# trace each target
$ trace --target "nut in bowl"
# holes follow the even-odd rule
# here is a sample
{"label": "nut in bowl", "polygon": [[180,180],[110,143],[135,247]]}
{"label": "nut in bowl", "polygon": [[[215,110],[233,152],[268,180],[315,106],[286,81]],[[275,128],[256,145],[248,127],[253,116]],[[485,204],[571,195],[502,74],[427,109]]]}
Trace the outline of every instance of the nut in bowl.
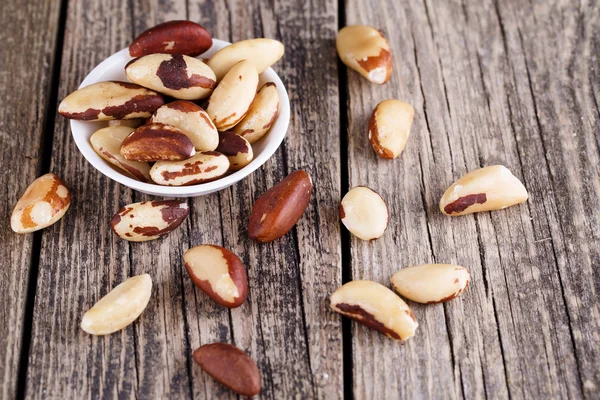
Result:
{"label": "nut in bowl", "polygon": [[[78,148],[89,163],[106,176],[130,188],[148,194],[165,197],[195,197],[215,192],[226,188],[248,176],[266,162],[274,153],[281,144],[287,132],[290,116],[290,107],[288,95],[282,82],[279,77],[272,68],[268,68],[259,75],[257,91],[269,82],[275,83],[279,97],[279,115],[267,134],[251,145],[254,157],[250,163],[239,170],[233,171],[218,180],[189,186],[164,186],[151,182],[144,182],[134,179],[97,154],[90,142],[90,137],[98,130],[107,126],[106,122],[91,122],[72,119],[70,123],[72,134]],[[95,83],[106,81],[116,81],[129,82],[125,73],[125,67],[132,59],[127,48],[114,54],[94,68],[81,84],[80,89]],[[208,51],[198,56],[198,59],[209,58],[220,49],[231,44],[214,38],[212,46]]]}

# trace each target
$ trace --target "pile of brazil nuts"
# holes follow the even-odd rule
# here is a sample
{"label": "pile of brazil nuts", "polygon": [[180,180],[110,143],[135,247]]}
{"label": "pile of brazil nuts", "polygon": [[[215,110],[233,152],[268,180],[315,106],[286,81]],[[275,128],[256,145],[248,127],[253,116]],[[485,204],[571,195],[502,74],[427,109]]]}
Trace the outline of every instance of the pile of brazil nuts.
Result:
{"label": "pile of brazil nuts", "polygon": [[[146,30],[132,43],[129,50],[134,59],[125,68],[131,82],[101,82],[76,91],[63,100],[58,111],[67,118],[89,121],[108,121],[108,126],[95,132],[90,141],[95,150],[106,160],[133,178],[164,185],[190,185],[217,179],[229,171],[242,168],[252,160],[252,144],[266,134],[277,116],[279,101],[275,85],[269,82],[256,92],[259,74],[283,56],[283,44],[272,39],[253,39],[235,43],[219,51],[205,63],[195,58],[211,47],[212,38],[204,28],[190,21],[171,21]],[[419,323],[408,304],[388,287],[373,281],[349,281],[330,295],[331,309],[395,339],[403,341],[415,335]],[[440,198],[439,209],[444,215],[453,216],[501,209],[527,201],[528,194],[522,183],[504,166],[496,165],[472,171],[454,182]],[[225,248],[211,244],[201,244],[186,250],[181,260],[193,284],[219,305],[229,308],[240,307],[246,300],[249,288],[246,267],[237,255]],[[260,243],[272,242],[287,234],[303,215],[311,199],[313,184],[308,172],[297,169],[256,199],[248,221],[248,237]],[[148,273],[129,278],[114,288],[83,315],[80,327],[89,334],[106,335],[124,329],[142,314],[151,299],[152,279]],[[461,266],[452,264],[424,264],[400,269],[390,277],[391,286],[400,296],[417,303],[440,303],[456,298],[465,290],[470,280],[469,270]],[[133,242],[156,240],[177,228],[189,215],[188,202],[176,200],[155,200],[126,205],[115,213],[109,224],[119,238]],[[67,212],[71,199],[70,191],[58,176],[48,173],[31,183],[13,209],[10,226],[16,233],[30,233],[52,225]],[[392,55],[389,44],[381,32],[369,26],[349,26],[340,30],[336,43],[339,56],[345,64],[373,83],[384,84],[392,76]],[[228,343],[203,344],[190,356],[206,373],[231,390],[243,396],[256,396],[261,390],[260,373],[254,361],[242,350]],[[399,157],[408,141],[414,113],[413,107],[399,100],[387,99],[376,105],[369,121],[368,138],[376,154],[385,160]],[[386,202],[375,190],[357,185],[346,193],[339,205],[340,222],[358,239],[372,241],[384,236],[390,217]],[[208,98],[206,109],[193,102]],[[174,101],[165,101],[165,96],[175,97]]]}

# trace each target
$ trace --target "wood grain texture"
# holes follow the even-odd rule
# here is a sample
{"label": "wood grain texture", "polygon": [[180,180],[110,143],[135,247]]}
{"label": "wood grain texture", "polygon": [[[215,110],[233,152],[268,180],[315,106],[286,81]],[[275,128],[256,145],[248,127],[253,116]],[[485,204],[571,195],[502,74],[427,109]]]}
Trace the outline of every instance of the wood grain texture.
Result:
{"label": "wood grain texture", "polygon": [[[36,234],[18,235],[10,229],[10,217],[14,206],[29,184],[41,174],[42,166],[43,139],[45,131],[45,124],[49,114],[48,105],[50,100],[51,84],[57,41],[57,25],[59,18],[60,2],[30,1],[19,3],[15,2],[3,4],[0,16],[0,84],[0,95],[2,102],[0,109],[0,183],[3,187],[2,216],[2,225],[0,229],[0,257],[2,264],[0,271],[0,301],[2,308],[0,315],[0,398],[7,399],[16,397],[20,357],[23,345],[22,338],[25,321],[25,308],[32,261],[32,247]],[[57,231],[58,227],[54,226],[48,230]]]}
{"label": "wood grain texture", "polygon": [[[389,39],[395,56],[393,80],[383,87],[369,84],[355,73],[349,71],[349,185],[370,185],[387,199],[392,217],[387,234],[374,244],[352,239],[352,278],[368,278],[387,284],[390,275],[401,267],[428,262],[454,262],[471,270],[472,282],[464,296],[442,306],[412,306],[420,325],[417,337],[402,346],[360,327],[354,327],[354,389],[356,398],[431,397],[592,398],[598,389],[598,318],[598,274],[592,266],[598,264],[598,207],[600,198],[598,164],[598,110],[597,97],[598,3],[585,1],[579,6],[569,1],[537,2],[448,2],[427,0],[378,5],[346,1],[346,23],[366,23],[382,29]],[[528,203],[502,211],[452,218],[440,214],[437,205],[444,190],[466,172],[492,164],[504,164],[522,180],[531,194]],[[393,161],[378,159],[367,142],[367,119],[376,103],[392,96],[412,103],[418,113],[404,155]],[[405,368],[394,368],[400,358]]]}

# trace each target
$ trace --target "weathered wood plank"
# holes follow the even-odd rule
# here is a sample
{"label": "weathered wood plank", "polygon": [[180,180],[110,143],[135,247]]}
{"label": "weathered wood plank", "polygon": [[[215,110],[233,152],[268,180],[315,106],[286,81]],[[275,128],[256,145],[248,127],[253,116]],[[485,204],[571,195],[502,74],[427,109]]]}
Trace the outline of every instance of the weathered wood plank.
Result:
{"label": "weathered wood plank", "polygon": [[[28,288],[32,267],[32,250],[33,238],[40,234],[18,235],[10,229],[10,217],[12,209],[29,184],[42,173],[43,141],[46,121],[54,111],[49,109],[52,75],[56,52],[60,2],[28,1],[4,3],[0,15],[0,84],[0,97],[3,101],[0,110],[0,163],[3,167],[0,173],[0,182],[4,189],[2,207],[2,226],[0,230],[0,257],[3,265],[0,272],[0,301],[3,310],[0,314],[0,398],[7,399],[16,397],[20,358],[23,347],[22,339],[25,322],[25,308],[28,295]],[[60,229],[55,226],[47,229],[54,231]]]}
{"label": "weathered wood plank", "polygon": [[[352,240],[352,278],[367,278],[386,283],[390,275],[402,266],[431,261],[454,262],[470,268],[473,280],[465,296],[441,307],[413,307],[421,324],[418,337],[400,347],[359,327],[353,344],[355,397],[423,396],[432,397],[582,397],[582,390],[589,396],[598,385],[597,349],[590,347],[598,342],[597,301],[598,277],[591,268],[600,248],[597,234],[599,194],[597,133],[598,109],[590,87],[594,32],[598,32],[597,4],[583,4],[581,11],[571,2],[537,3],[533,14],[530,5],[519,2],[446,2],[426,0],[397,5],[382,4],[381,8],[349,2],[346,6],[347,23],[367,23],[384,29],[396,55],[393,81],[382,87],[373,86],[349,72],[349,169],[351,186],[364,183],[383,193],[393,215],[388,234],[373,245]],[[505,165],[523,180],[531,195],[528,204],[498,212],[455,218],[442,216],[436,206],[446,186],[469,170],[500,163]],[[407,148],[399,161],[377,160],[366,139],[366,120],[377,102],[388,97],[397,97],[413,103],[418,113]],[[394,370],[395,359],[410,367]]]}

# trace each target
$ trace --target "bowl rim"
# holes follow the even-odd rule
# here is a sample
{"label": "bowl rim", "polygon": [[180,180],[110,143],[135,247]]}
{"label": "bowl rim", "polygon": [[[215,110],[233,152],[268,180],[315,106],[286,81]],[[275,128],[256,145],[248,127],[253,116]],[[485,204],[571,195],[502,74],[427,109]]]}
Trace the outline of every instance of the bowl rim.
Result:
{"label": "bowl rim", "polygon": [[[153,183],[145,183],[129,177],[119,171],[98,155],[92,147],[87,134],[80,134],[78,124],[87,123],[84,121],[70,120],[70,127],[73,138],[79,150],[87,161],[96,169],[109,178],[132,189],[145,193],[169,197],[186,196],[200,196],[224,189],[247,177],[263,165],[277,151],[287,134],[290,118],[290,105],[287,91],[279,76],[271,67],[263,72],[266,81],[275,82],[280,97],[279,106],[279,116],[267,135],[260,140],[268,140],[261,151],[247,166],[224,177],[210,182],[187,186],[164,186]],[[129,55],[129,48],[124,48],[108,57],[91,70],[79,85],[78,89],[103,81],[100,77],[105,70],[114,68],[116,63],[123,59],[130,60],[134,58]],[[232,43],[213,38],[213,44],[211,48],[196,58],[200,59],[208,53],[212,53]]]}

